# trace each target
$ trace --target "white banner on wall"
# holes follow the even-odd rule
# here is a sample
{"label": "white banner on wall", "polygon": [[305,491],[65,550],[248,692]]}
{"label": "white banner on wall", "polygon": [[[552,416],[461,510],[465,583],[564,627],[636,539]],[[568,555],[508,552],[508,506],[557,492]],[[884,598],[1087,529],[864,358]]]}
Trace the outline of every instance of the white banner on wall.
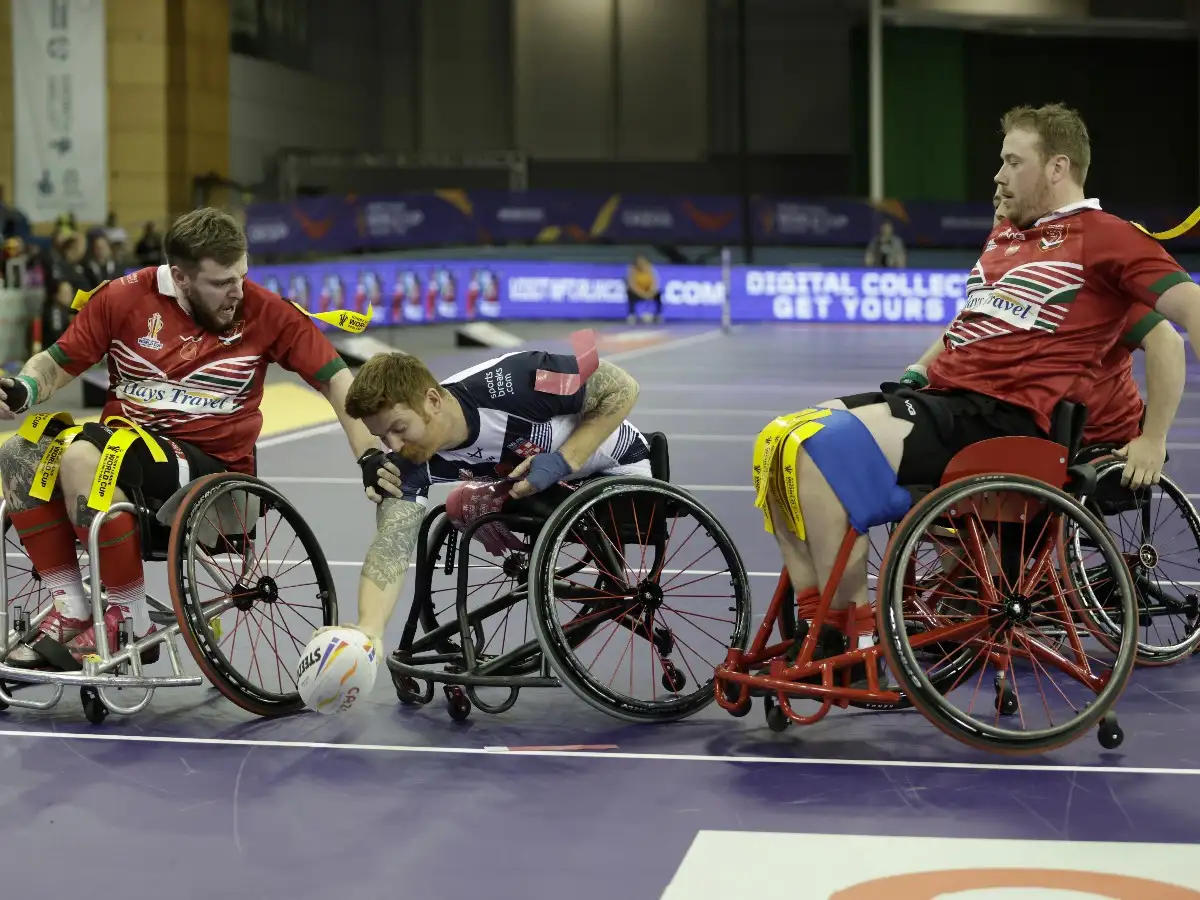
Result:
{"label": "white banner on wall", "polygon": [[14,91],[14,202],[34,222],[53,221],[59,214],[73,213],[80,222],[103,222],[108,214],[106,26],[105,0],[11,0]]}

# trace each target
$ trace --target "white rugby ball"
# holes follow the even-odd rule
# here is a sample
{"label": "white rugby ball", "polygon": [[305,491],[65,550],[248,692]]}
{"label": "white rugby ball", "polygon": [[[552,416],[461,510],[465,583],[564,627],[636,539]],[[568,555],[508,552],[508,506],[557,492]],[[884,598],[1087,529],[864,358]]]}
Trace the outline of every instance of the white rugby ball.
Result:
{"label": "white rugby ball", "polygon": [[374,684],[377,672],[377,654],[371,638],[356,629],[342,627],[322,632],[311,640],[297,666],[298,691],[307,708],[323,714],[334,714],[348,711],[357,700],[370,692]]}

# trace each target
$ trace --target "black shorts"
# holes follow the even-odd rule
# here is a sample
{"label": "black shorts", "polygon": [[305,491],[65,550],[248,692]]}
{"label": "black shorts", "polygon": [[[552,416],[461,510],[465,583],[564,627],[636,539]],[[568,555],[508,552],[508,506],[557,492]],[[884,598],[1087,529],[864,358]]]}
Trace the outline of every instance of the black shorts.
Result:
{"label": "black shorts", "polygon": [[[157,440],[167,457],[165,463],[154,460],[148,447],[141,440],[132,445],[126,453],[117,476],[117,486],[128,495],[134,490],[139,491],[146,505],[155,511],[181,487],[206,475],[228,471],[228,466],[188,443],[167,437],[151,428],[144,429]],[[86,441],[102,451],[115,429],[99,423],[84,423],[83,429],[75,439]],[[45,434],[53,437],[68,426],[55,420],[47,428]]]}
{"label": "black shorts", "polygon": [[937,486],[951,459],[965,447],[981,441],[999,437],[1020,436],[1047,438],[1046,434],[1038,427],[1030,411],[977,393],[960,390],[945,391],[915,390],[896,384],[884,384],[881,390],[839,398],[849,409],[886,402],[893,417],[913,422],[913,428],[905,440],[897,481],[902,487]]}

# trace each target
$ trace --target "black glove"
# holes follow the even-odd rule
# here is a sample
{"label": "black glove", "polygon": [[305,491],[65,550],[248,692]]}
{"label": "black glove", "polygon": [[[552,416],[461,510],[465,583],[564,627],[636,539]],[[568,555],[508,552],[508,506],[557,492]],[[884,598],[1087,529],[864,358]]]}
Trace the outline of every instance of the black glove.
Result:
{"label": "black glove", "polygon": [[360,456],[357,461],[361,469],[364,488],[373,489],[379,494],[379,473],[388,460],[388,456],[380,448],[372,448]]}
{"label": "black glove", "polygon": [[5,404],[12,412],[17,414],[25,412],[30,407],[30,390],[22,377],[0,379],[0,388],[6,397]]}

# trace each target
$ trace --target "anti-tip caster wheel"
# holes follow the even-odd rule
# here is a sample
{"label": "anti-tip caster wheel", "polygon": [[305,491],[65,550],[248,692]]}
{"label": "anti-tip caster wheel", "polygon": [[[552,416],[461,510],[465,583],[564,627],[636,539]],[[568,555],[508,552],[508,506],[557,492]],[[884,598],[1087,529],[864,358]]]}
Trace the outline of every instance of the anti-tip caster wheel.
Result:
{"label": "anti-tip caster wheel", "polygon": [[1123,742],[1124,735],[1115,714],[1109,713],[1101,718],[1098,730],[1098,740],[1102,747],[1107,750],[1117,749]]}
{"label": "anti-tip caster wheel", "polygon": [[81,687],[81,702],[85,716],[90,723],[97,725],[102,724],[108,716],[109,711],[102,701],[97,690],[89,686]]}
{"label": "anti-tip caster wheel", "polygon": [[[732,716],[738,718],[745,717],[751,711],[752,705],[752,701],[749,696],[744,702],[726,711]],[[726,683],[723,688],[724,696],[727,702],[736,703],[740,694],[740,688],[735,683]]]}
{"label": "anti-tip caster wheel", "polygon": [[662,684],[665,690],[672,693],[681,693],[687,682],[686,676],[669,660],[664,660],[662,664],[663,672],[661,679]]}
{"label": "anti-tip caster wheel", "polygon": [[769,697],[764,698],[766,707],[766,721],[769,728],[775,732],[783,732],[790,726],[791,721],[780,707],[775,704],[773,698]]}
{"label": "anti-tip caster wheel", "polygon": [[415,706],[427,704],[433,698],[433,682],[426,682],[423,690],[422,682],[413,677],[400,675],[393,675],[393,684],[399,701],[404,705]]}
{"label": "anti-tip caster wheel", "polygon": [[1019,703],[1017,697],[1010,687],[1006,686],[996,692],[995,707],[1000,714],[1004,716],[1010,716],[1016,714],[1019,708]]}
{"label": "anti-tip caster wheel", "polygon": [[460,686],[446,686],[445,693],[447,698],[449,715],[455,721],[463,721],[467,719],[472,707],[470,701]]}

